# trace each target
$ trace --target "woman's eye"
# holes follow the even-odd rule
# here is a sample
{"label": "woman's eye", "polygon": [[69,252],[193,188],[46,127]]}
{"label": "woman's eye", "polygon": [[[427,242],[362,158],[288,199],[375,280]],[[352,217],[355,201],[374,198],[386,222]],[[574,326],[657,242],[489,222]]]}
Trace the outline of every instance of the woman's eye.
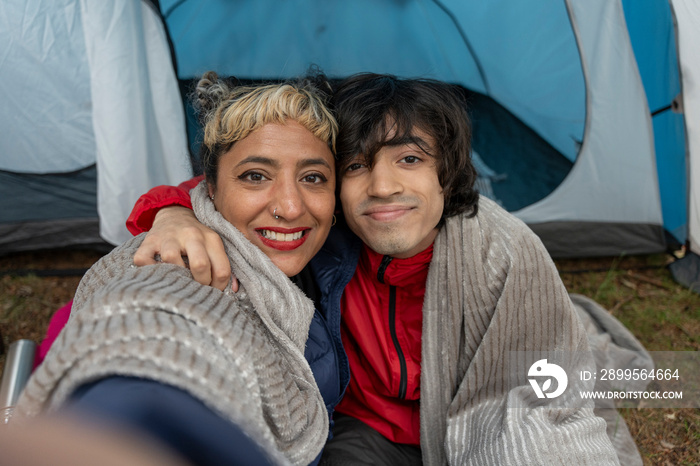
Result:
{"label": "woman's eye", "polygon": [[303,177],[302,180],[305,182],[314,184],[326,182],[327,178],[324,176],[320,174],[311,174]]}
{"label": "woman's eye", "polygon": [[404,163],[410,164],[414,164],[420,162],[421,159],[419,157],[410,155],[412,156],[407,156],[402,159]]}
{"label": "woman's eye", "polygon": [[263,175],[261,173],[255,172],[247,172],[243,174],[238,178],[246,181],[257,182],[265,181],[267,178]]}

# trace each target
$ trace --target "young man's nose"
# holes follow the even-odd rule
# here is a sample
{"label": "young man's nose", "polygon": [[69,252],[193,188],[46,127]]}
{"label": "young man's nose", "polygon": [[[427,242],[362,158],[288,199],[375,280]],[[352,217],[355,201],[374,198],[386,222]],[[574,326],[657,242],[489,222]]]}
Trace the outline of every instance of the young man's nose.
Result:
{"label": "young man's nose", "polygon": [[368,194],[373,197],[384,198],[399,194],[403,191],[403,181],[400,177],[395,168],[385,161],[379,161],[374,165],[369,173],[370,176],[368,190]]}

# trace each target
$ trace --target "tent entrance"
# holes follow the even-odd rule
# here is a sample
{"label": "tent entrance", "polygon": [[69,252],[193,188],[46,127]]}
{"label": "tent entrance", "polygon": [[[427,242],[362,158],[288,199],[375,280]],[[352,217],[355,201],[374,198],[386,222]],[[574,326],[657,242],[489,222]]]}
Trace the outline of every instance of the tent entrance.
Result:
{"label": "tent entrance", "polygon": [[497,201],[509,211],[519,210],[544,198],[560,185],[575,164],[559,152],[537,133],[492,98],[481,94],[465,90],[473,129],[473,145],[475,164],[480,177],[480,192]]}

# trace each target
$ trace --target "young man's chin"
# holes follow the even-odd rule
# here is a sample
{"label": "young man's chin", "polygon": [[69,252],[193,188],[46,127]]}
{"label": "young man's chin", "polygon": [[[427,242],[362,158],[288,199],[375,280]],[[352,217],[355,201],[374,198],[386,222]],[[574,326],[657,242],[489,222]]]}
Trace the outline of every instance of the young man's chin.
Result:
{"label": "young man's chin", "polygon": [[413,238],[399,232],[395,235],[387,236],[389,235],[377,236],[369,238],[366,237],[362,239],[368,247],[379,254],[390,256],[397,258],[406,258],[414,256],[428,248],[433,242],[438,231],[437,229],[433,229],[425,236]]}

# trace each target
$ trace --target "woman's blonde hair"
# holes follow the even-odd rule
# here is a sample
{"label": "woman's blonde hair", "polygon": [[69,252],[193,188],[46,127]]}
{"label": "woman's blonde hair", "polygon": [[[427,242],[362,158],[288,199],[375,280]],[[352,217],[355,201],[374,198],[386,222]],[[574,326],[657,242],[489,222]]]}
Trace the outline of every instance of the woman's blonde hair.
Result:
{"label": "woman's blonde hair", "polygon": [[257,86],[231,86],[219,78],[215,72],[211,71],[203,75],[197,84],[195,105],[204,129],[200,158],[208,182],[215,185],[219,158],[231,148],[234,143],[244,138],[257,129],[268,123],[276,123],[283,124],[290,120],[297,122],[327,144],[334,154],[338,127],[335,117],[328,107],[331,89],[330,85],[323,75],[317,73],[295,81]]}

